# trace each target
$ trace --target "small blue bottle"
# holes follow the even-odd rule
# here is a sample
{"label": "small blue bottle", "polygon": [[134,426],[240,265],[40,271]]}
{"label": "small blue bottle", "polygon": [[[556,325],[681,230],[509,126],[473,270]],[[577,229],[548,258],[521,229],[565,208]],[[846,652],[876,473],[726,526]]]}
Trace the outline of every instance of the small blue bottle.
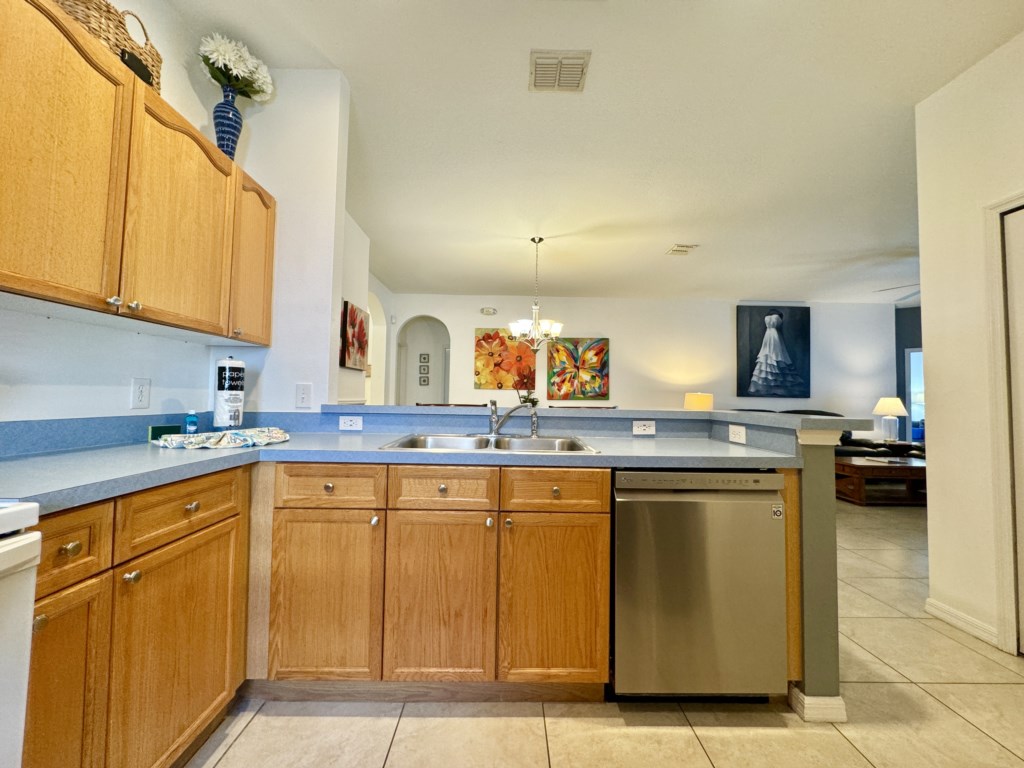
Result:
{"label": "small blue bottle", "polygon": [[187,412],[184,422],[184,434],[193,434],[198,433],[198,418],[194,409]]}

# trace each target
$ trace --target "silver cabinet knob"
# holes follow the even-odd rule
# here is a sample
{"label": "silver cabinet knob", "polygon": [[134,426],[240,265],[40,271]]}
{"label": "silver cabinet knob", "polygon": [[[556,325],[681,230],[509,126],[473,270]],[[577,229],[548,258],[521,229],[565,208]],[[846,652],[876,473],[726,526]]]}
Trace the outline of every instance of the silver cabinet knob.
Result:
{"label": "silver cabinet knob", "polygon": [[448,488],[446,484],[442,483],[438,486],[438,492],[443,495],[444,494],[448,493]]}
{"label": "silver cabinet knob", "polygon": [[232,335],[237,336],[241,336],[244,330],[240,328],[236,328],[232,330]]}
{"label": "silver cabinet knob", "polygon": [[323,488],[326,493],[333,493],[335,488],[333,483],[328,482],[324,484]]}
{"label": "silver cabinet knob", "polygon": [[123,303],[123,299],[117,295],[105,299],[105,302],[109,305],[115,307],[120,307]]}
{"label": "silver cabinet knob", "polygon": [[130,310],[135,311],[140,311],[142,308],[142,304],[138,301],[132,301],[127,305]]}
{"label": "silver cabinet knob", "polygon": [[200,501],[197,500],[185,505],[184,509],[187,513],[192,514],[198,511],[201,506]]}
{"label": "silver cabinet knob", "polygon": [[378,526],[379,522],[379,516],[376,515],[372,516],[372,517],[370,521],[370,525],[373,526]]}
{"label": "silver cabinet knob", "polygon": [[486,520],[486,525],[489,529],[490,528],[494,526],[494,521],[492,517],[488,517]]}
{"label": "silver cabinet knob", "polygon": [[137,583],[141,580],[142,576],[141,571],[137,570],[124,574],[122,578],[125,583]]}
{"label": "silver cabinet knob", "polygon": [[511,518],[506,518],[504,522],[504,526],[508,529],[509,529],[513,526],[513,522]]}
{"label": "silver cabinet knob", "polygon": [[32,632],[37,633],[46,628],[50,620],[48,614],[40,614],[34,618],[32,626]]}
{"label": "silver cabinet knob", "polygon": [[81,553],[82,549],[82,545],[81,541],[76,540],[74,541],[68,542],[60,546],[58,550],[58,555],[70,557],[74,557]]}
{"label": "silver cabinet knob", "polygon": [[552,486],[552,497],[556,499],[560,498],[561,494],[560,488],[558,486],[554,486],[553,488]]}

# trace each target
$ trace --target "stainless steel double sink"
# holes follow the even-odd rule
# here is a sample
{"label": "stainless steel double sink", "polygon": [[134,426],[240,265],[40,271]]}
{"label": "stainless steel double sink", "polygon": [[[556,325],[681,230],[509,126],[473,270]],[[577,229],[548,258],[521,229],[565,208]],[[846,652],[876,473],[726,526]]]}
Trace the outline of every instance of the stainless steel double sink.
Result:
{"label": "stainless steel double sink", "polygon": [[410,434],[381,446],[380,450],[464,451],[546,452],[566,452],[599,453],[576,437],[570,436],[453,435],[448,434]]}

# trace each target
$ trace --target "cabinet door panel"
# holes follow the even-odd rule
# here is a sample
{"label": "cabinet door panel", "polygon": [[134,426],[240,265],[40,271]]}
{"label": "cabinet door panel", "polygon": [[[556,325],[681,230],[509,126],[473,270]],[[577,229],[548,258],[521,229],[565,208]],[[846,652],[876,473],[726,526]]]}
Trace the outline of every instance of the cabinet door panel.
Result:
{"label": "cabinet door panel", "polygon": [[495,517],[485,512],[459,512],[388,510],[384,643],[384,680],[494,680],[497,543]]}
{"label": "cabinet door panel", "polygon": [[101,768],[104,764],[105,752],[107,692],[110,654],[111,576],[110,572],[68,588],[36,603],[29,685],[23,764],[24,768]]}
{"label": "cabinet door panel", "polygon": [[502,515],[498,642],[499,665],[498,679],[511,681],[604,682],[608,680],[609,610],[610,598],[610,517],[604,514],[552,513],[507,513]]}
{"label": "cabinet door panel", "polygon": [[[121,281],[122,311],[141,318],[223,335],[227,333],[228,304],[235,165],[151,89],[140,87],[135,99],[125,223],[125,236]],[[136,301],[142,308],[131,308]]]}
{"label": "cabinet door panel", "polygon": [[[170,765],[233,696],[234,639],[240,609],[238,605],[239,519],[235,516],[115,568],[109,732],[109,768],[143,768]],[[137,572],[138,580],[133,582],[124,578]]]}
{"label": "cabinet door panel", "polygon": [[385,512],[381,510],[275,509],[272,548],[269,671],[270,679],[307,679],[380,680],[381,668],[384,575]]}
{"label": "cabinet door panel", "polygon": [[271,321],[276,205],[275,199],[246,173],[239,171],[236,175],[236,185],[232,264],[232,282],[230,312],[230,334],[233,338],[266,345],[271,344]]}
{"label": "cabinet door panel", "polygon": [[0,197],[0,288],[95,309],[110,309],[104,299],[116,294],[120,264],[132,101],[135,76],[86,31],[50,4],[30,0],[0,0],[0,104],[5,105],[0,123],[0,150],[4,171]]}
{"label": "cabinet door panel", "polygon": [[36,599],[109,569],[112,559],[113,502],[102,502],[42,517],[35,529],[42,533],[41,559],[37,573]]}

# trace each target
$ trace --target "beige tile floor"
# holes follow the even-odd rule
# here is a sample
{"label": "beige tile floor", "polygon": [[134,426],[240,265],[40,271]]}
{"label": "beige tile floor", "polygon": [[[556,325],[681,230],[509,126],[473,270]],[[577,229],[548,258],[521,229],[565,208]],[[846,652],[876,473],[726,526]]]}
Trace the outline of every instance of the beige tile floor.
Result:
{"label": "beige tile floor", "polygon": [[434,703],[370,703],[242,701],[187,768],[392,768],[441,766],[445,768],[565,768],[607,766],[661,768],[980,768],[987,766],[1024,766],[1024,658],[1006,654],[924,613],[928,573],[926,513],[922,508],[863,508],[837,501],[841,686],[850,721],[837,725],[804,723],[780,700],[763,704],[681,703],[646,704]]}

